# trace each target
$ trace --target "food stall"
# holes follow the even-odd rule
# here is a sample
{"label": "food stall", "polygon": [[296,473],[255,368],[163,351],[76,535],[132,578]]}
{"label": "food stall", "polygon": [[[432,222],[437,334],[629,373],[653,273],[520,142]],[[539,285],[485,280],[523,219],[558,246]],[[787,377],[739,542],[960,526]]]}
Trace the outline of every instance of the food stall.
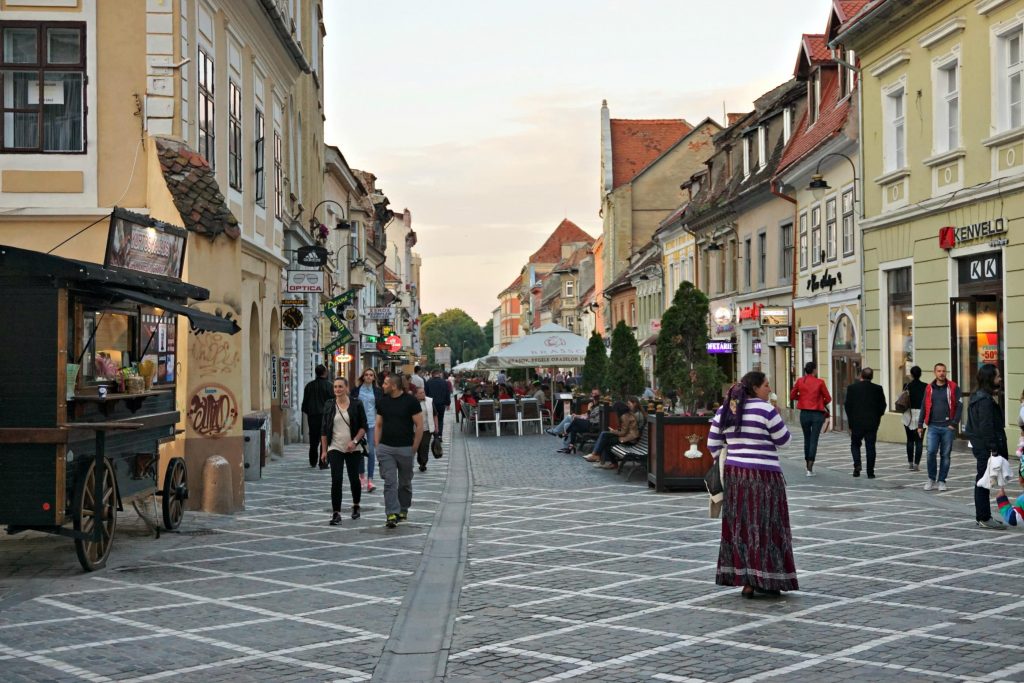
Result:
{"label": "food stall", "polygon": [[73,538],[80,563],[88,571],[104,567],[112,547],[118,510],[155,495],[161,504],[163,528],[174,529],[180,524],[188,491],[184,459],[160,457],[160,444],[174,440],[181,420],[175,389],[179,325],[188,324],[194,333],[240,331],[234,320],[188,307],[187,302],[207,300],[208,291],[181,281],[187,231],[116,208],[112,214],[104,264],[91,263],[0,245],[0,397],[0,523],[11,534],[34,530]]}

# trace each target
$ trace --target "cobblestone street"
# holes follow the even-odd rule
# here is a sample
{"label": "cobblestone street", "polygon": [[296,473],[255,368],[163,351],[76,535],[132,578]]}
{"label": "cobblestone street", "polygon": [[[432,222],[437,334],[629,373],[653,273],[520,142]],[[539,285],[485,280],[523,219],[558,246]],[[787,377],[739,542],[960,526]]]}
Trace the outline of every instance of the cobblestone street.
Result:
{"label": "cobblestone street", "polygon": [[[46,537],[5,537],[0,543],[0,681],[113,680],[238,681],[242,680],[659,681],[816,680],[1024,681],[1018,634],[1024,632],[1024,535],[1020,529],[992,533],[974,528],[967,456],[955,455],[949,493],[921,491],[925,473],[907,471],[903,445],[881,444],[877,480],[851,478],[845,434],[828,435],[821,446],[817,478],[804,478],[799,435],[784,453],[801,591],[781,597],[741,601],[738,590],[713,585],[719,522],[707,518],[705,495],[695,493],[654,494],[641,480],[594,469],[578,458],[554,453],[558,441],[548,436],[467,436],[449,431],[449,455],[417,475],[410,521],[393,532],[383,529],[381,492],[363,495],[363,519],[328,528],[328,473],[309,470],[301,446],[267,467],[263,480],[247,486],[247,511],[231,518],[189,513],[180,533],[149,537],[133,512],[123,512],[109,569],[88,576],[80,572],[69,540]],[[381,664],[393,653],[404,653],[398,633],[421,617],[413,579],[435,585],[420,563],[433,538],[464,526],[434,523],[445,495],[447,511],[459,509],[450,485],[468,461],[472,493],[464,566],[454,561],[462,587],[457,609],[437,616],[455,623],[438,652],[439,670],[409,677]]]}

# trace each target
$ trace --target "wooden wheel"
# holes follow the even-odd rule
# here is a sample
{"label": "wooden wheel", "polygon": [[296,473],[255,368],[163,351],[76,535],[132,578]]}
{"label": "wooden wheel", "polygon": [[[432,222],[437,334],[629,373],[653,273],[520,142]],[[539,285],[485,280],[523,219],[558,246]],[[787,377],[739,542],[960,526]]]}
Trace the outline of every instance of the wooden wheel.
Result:
{"label": "wooden wheel", "polygon": [[168,530],[173,530],[179,527],[183,517],[184,509],[184,501],[188,498],[187,475],[186,465],[182,458],[173,458],[168,464],[167,471],[165,475],[162,496],[162,503],[164,527]]}
{"label": "wooden wheel", "polygon": [[80,478],[76,486],[73,510],[73,521],[75,531],[91,535],[98,522],[101,531],[99,540],[85,539],[75,539],[75,550],[81,565],[87,572],[103,568],[110,553],[115,532],[117,504],[116,485],[114,471],[109,461],[105,460],[101,463],[99,476],[102,483],[100,500],[96,499],[95,483],[97,475],[95,463],[90,463],[85,475]]}

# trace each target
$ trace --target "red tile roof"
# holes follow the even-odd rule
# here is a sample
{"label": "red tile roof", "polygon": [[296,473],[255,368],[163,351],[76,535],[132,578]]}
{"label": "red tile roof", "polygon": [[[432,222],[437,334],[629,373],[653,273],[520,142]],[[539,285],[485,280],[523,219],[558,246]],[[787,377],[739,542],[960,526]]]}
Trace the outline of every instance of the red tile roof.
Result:
{"label": "red tile roof", "polygon": [[165,182],[186,229],[212,238],[222,233],[234,239],[239,238],[241,233],[238,221],[228,207],[208,161],[201,155],[193,151],[183,142],[169,138],[157,137],[155,141],[161,169]]}
{"label": "red tile roof", "polygon": [[823,34],[804,34],[802,38],[802,44],[804,53],[812,65],[817,64],[831,62],[832,60],[831,52],[827,44],[827,37]]}
{"label": "red tile roof", "polygon": [[543,263],[556,264],[562,259],[561,248],[564,243],[583,242],[590,245],[594,244],[594,238],[588,234],[567,218],[562,221],[544,243],[529,259],[529,263]]}
{"label": "red tile roof", "polygon": [[499,297],[510,291],[512,292],[517,291],[521,288],[522,281],[523,277],[521,272],[511,284],[499,293]]}
{"label": "red tile roof", "polygon": [[800,161],[823,143],[835,136],[846,126],[850,108],[851,98],[841,95],[836,69],[822,70],[822,98],[819,119],[810,127],[808,113],[804,112],[799,124],[788,144],[775,174],[780,174]]}
{"label": "red tile roof", "polygon": [[613,189],[629,182],[653,161],[689,133],[693,127],[683,119],[632,120],[628,119],[610,119],[611,133],[613,184]]}
{"label": "red tile roof", "polygon": [[871,0],[834,0],[834,7],[841,22],[844,24],[861,12],[861,10],[871,2]]}
{"label": "red tile roof", "polygon": [[385,265],[384,268],[384,278],[385,282],[401,282],[400,278],[395,272]]}

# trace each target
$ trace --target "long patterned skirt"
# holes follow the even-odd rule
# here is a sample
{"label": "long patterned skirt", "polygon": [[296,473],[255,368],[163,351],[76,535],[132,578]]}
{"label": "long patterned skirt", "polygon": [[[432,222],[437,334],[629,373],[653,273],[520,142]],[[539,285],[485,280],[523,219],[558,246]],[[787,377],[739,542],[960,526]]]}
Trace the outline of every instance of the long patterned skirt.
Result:
{"label": "long patterned skirt", "polygon": [[716,578],[717,585],[730,586],[748,585],[767,590],[799,590],[794,557],[783,473],[733,467],[726,465],[724,474],[725,495],[722,513],[722,532]]}

